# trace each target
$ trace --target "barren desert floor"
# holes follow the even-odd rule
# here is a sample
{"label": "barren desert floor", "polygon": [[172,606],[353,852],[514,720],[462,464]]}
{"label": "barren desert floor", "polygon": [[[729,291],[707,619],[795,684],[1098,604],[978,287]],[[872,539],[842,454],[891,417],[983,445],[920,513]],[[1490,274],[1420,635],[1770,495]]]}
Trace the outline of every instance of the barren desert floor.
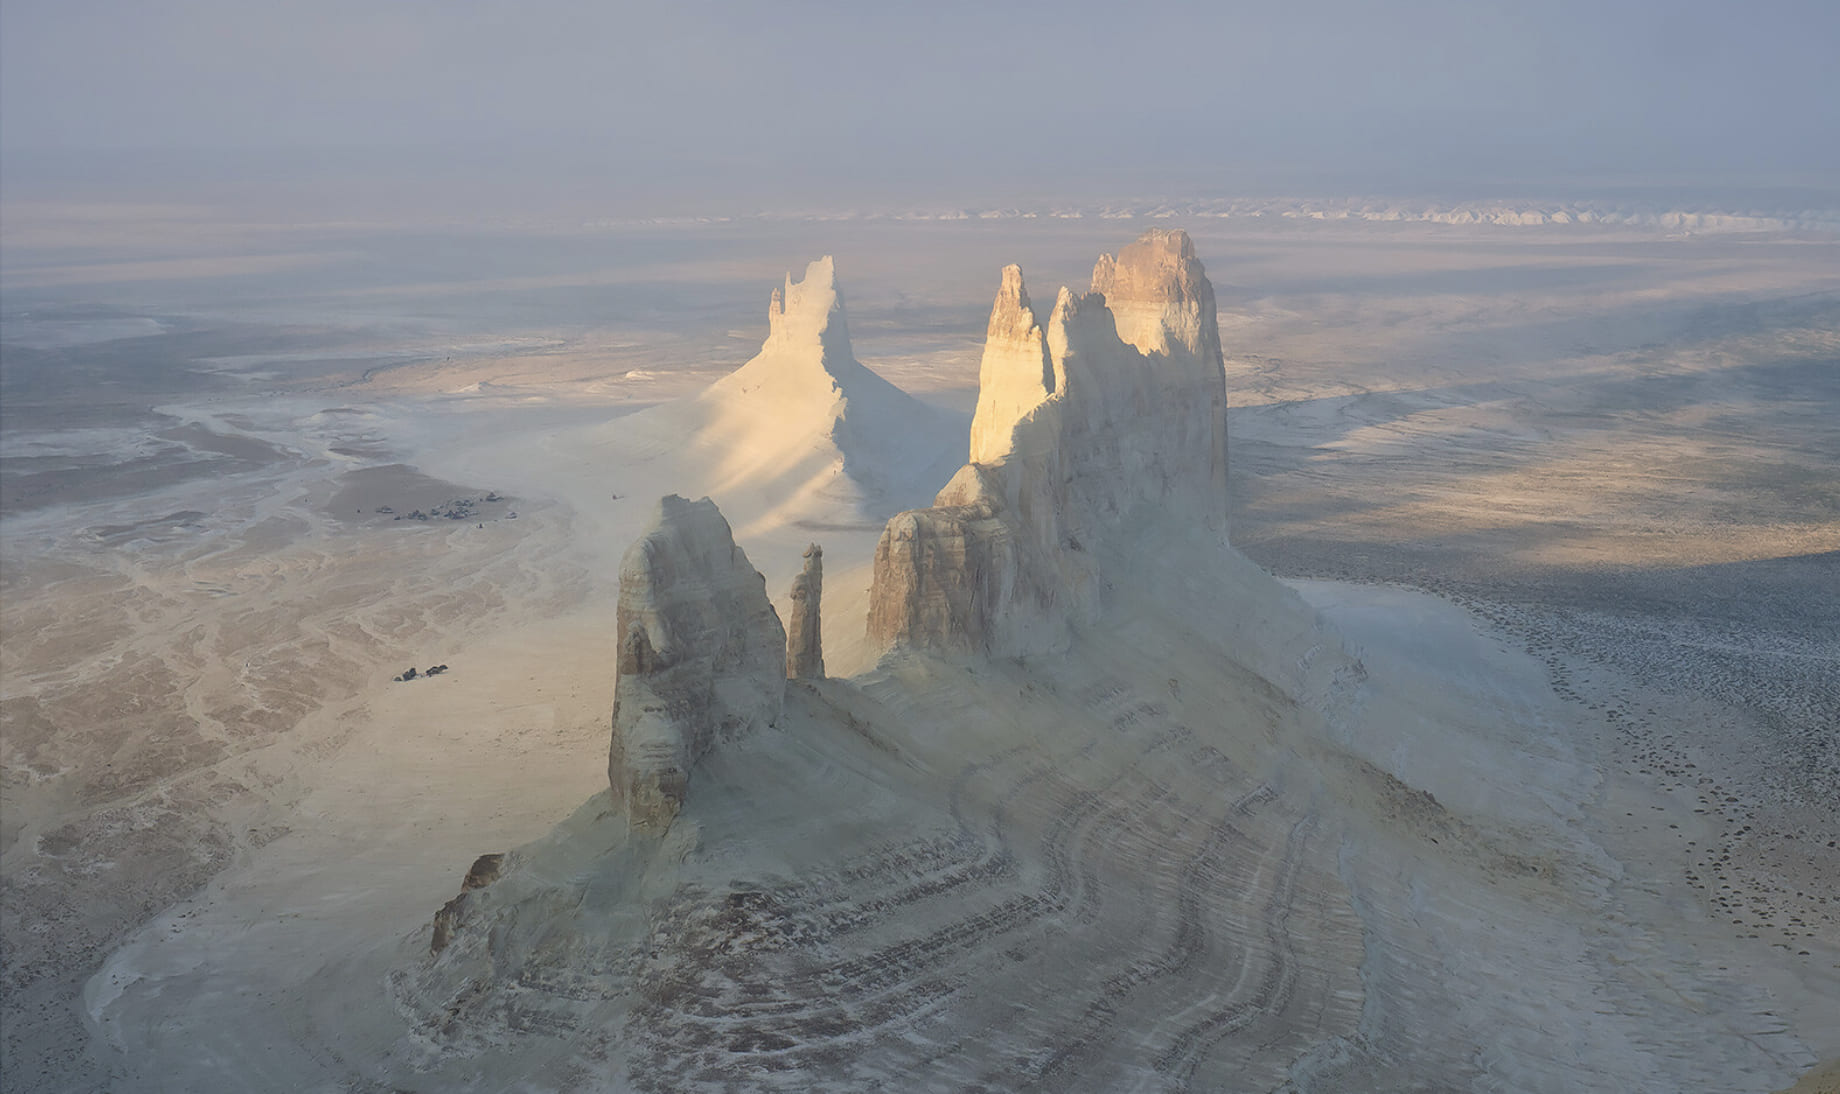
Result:
{"label": "barren desert floor", "polygon": [[[4,1084],[8,1091],[352,1089],[413,1073],[412,1061],[391,1061],[389,972],[479,854],[538,841],[604,787],[619,560],[659,494],[713,495],[781,606],[806,541],[825,545],[827,658],[833,678],[873,669],[861,630],[879,514],[928,502],[937,484],[907,484],[876,500],[773,496],[720,432],[674,440],[622,427],[635,412],[699,391],[755,352],[769,286],[820,253],[836,255],[860,360],[939,409],[962,450],[991,290],[1010,261],[1047,295],[1142,226],[1135,221],[748,222],[574,230],[169,225],[129,245],[85,235],[86,214],[43,209],[9,219],[4,286],[3,647]],[[1775,1092],[1840,1052],[1840,289],[1840,243],[1818,237],[1665,234],[1641,228],[1286,222],[1187,223],[1218,292],[1227,365],[1234,546],[1303,595],[1373,673],[1424,682],[1387,731],[1344,745],[1450,808],[1565,827],[1525,856],[1598,854],[1592,917],[1469,955],[1467,991],[1503,991],[1541,938],[1632,986],[1622,999],[1556,979],[1546,1005],[1509,1010],[1529,1031],[1519,1061],[1620,1051],[1591,1041],[1600,1009],[1641,1017],[1651,992],[1714,1022],[1677,1034],[1654,1012],[1652,1088]],[[1476,903],[1468,927],[1428,882],[1426,944],[1485,946],[1492,904]],[[1344,915],[1320,912],[1324,964],[1350,944]],[[1338,979],[1326,972],[1314,1004],[1334,1009]],[[405,667],[440,665],[443,675],[397,682]]]}

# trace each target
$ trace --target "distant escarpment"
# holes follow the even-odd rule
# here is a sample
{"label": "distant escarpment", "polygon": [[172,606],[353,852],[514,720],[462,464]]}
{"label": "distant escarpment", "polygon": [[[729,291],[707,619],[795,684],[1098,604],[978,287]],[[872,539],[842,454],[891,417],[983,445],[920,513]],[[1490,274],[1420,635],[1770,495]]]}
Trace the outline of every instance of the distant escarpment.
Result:
{"label": "distant escarpment", "polygon": [[765,581],[734,540],[728,523],[709,498],[691,502],[672,494],[663,498],[648,530],[629,549],[622,564],[617,621],[619,642],[609,774],[612,791],[635,829],[656,830],[666,827],[679,811],[692,767],[718,739],[730,739],[777,721],[785,695],[787,635],[766,592]]}
{"label": "distant escarpment", "polygon": [[1013,656],[1060,645],[1073,627],[1096,617],[1105,580],[1101,555],[1165,515],[1224,540],[1227,520],[1225,381],[1213,290],[1185,232],[1157,229],[1096,264],[1089,294],[1062,289],[1044,325],[1034,315],[1019,266],[1006,267],[989,322],[967,463],[938,495],[932,508],[899,513],[888,523],[876,550],[869,622],[870,639],[885,646]]}

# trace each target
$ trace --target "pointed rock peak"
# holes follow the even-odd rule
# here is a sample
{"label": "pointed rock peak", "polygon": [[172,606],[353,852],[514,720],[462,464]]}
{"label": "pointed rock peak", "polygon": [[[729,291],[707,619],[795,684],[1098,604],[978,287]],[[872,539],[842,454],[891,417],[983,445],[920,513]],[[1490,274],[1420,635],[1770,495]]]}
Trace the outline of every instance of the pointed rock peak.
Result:
{"label": "pointed rock peak", "polygon": [[1185,230],[1160,228],[1147,231],[1115,256],[1103,254],[1094,267],[1092,291],[1103,294],[1116,317],[1120,337],[1146,354],[1167,354],[1181,349],[1208,362],[1217,359],[1220,353],[1213,288]]}
{"label": "pointed rock peak", "polygon": [[1205,274],[1189,237],[1182,229],[1158,229],[1148,230],[1115,257],[1109,254],[1101,255],[1094,269],[1092,291],[1103,293],[1112,301],[1173,301],[1193,297],[1199,284],[1206,282]]}
{"label": "pointed rock peak", "polygon": [[1012,264],[1004,268],[987,329],[987,339],[980,367],[979,400],[972,424],[969,449],[973,463],[999,459],[1010,449],[1010,434],[1017,422],[1056,391],[1056,378],[1047,353],[1045,335],[1033,312],[1020,267]]}
{"label": "pointed rock peak", "polygon": [[820,287],[832,290],[836,289],[834,256],[824,255],[808,264],[805,276],[801,283],[802,286]]}
{"label": "pointed rock peak", "polygon": [[[1078,293],[1064,286],[1060,289],[1047,323],[1049,343],[1054,346],[1058,336],[1065,336],[1066,332],[1074,328],[1095,329],[1112,326],[1113,318],[1108,299],[1100,292]],[[1054,352],[1061,353],[1064,348],[1056,346]]]}
{"label": "pointed rock peak", "polygon": [[786,273],[784,288],[774,292],[775,310],[779,315],[812,311],[821,315],[841,306],[841,299],[836,280],[834,258],[826,255],[808,264],[803,278],[795,283],[790,272]]}
{"label": "pointed rock peak", "polygon": [[820,345],[827,354],[839,354],[838,360],[853,360],[845,318],[843,294],[837,285],[833,257],[825,256],[808,264],[803,279],[795,282],[788,272],[783,288],[774,290],[769,310],[769,346],[777,343],[789,346]]}
{"label": "pointed rock peak", "polygon": [[713,510],[715,505],[707,497],[695,502],[676,494],[661,496],[647,525],[647,532],[658,530],[671,523],[685,519],[692,511],[705,508]]}
{"label": "pointed rock peak", "polygon": [[1051,390],[1065,388],[1070,374],[1079,370],[1070,363],[1091,354],[1107,354],[1129,339],[1122,339],[1119,318],[1102,292],[1079,293],[1063,286],[1046,322],[1045,344],[1049,360]]}
{"label": "pointed rock peak", "polygon": [[1062,288],[1039,326],[1022,327],[1025,297],[1019,269],[1005,269],[983,360],[967,465],[936,498],[934,507],[898,515],[888,524],[877,547],[868,636],[885,645],[1013,655],[1052,648],[1098,616],[1102,598],[1145,547],[1144,528],[1172,520],[1224,540],[1226,525],[1226,395],[1212,291],[1185,232],[1154,231],[1097,264],[1090,294]]}
{"label": "pointed rock peak", "polygon": [[1025,337],[1037,325],[1020,266],[1012,264],[1004,267],[998,292],[993,307],[986,335],[992,339],[1017,339]]}
{"label": "pointed rock peak", "polygon": [[767,327],[777,335],[782,331],[820,331],[835,314],[843,315],[843,292],[837,291],[837,263],[828,254],[807,266],[804,278],[794,281],[790,271],[786,276],[786,286],[773,290],[773,303],[767,307]]}

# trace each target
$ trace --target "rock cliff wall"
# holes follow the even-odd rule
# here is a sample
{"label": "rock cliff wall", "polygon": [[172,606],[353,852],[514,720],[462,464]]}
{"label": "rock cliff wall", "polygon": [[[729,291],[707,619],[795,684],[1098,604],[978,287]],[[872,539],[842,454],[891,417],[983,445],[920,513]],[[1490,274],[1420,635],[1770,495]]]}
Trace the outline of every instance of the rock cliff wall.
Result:
{"label": "rock cliff wall", "polygon": [[753,568],[715,504],[706,498],[694,503],[674,495],[663,498],[648,530],[633,545],[623,559],[617,621],[619,640],[609,777],[613,793],[636,829],[659,830],[667,826],[680,808],[693,766],[718,739],[730,739],[778,720],[784,698],[786,633],[768,597],[763,576]]}
{"label": "rock cliff wall", "polygon": [[1169,514],[1224,539],[1227,530],[1225,385],[1213,290],[1185,232],[1157,229],[1096,264],[1089,294],[1062,289],[1044,324],[1036,319],[1018,266],[1005,268],[990,318],[967,464],[939,494],[932,508],[901,513],[890,521],[877,547],[869,624],[871,639],[889,647],[907,646],[1006,656],[1053,647],[1097,611],[1105,579],[1100,555],[1132,532]]}

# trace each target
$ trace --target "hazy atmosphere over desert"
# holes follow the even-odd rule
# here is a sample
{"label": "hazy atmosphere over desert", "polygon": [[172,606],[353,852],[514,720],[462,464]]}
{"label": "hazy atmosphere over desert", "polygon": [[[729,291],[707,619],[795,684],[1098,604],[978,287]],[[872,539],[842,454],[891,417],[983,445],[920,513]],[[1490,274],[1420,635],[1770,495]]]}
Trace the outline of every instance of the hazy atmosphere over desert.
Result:
{"label": "hazy atmosphere over desert", "polygon": [[1558,3],[841,5],[11,0],[0,12],[0,1092],[1380,1092],[1840,1092],[1840,76],[1840,9],[1810,0]]}

